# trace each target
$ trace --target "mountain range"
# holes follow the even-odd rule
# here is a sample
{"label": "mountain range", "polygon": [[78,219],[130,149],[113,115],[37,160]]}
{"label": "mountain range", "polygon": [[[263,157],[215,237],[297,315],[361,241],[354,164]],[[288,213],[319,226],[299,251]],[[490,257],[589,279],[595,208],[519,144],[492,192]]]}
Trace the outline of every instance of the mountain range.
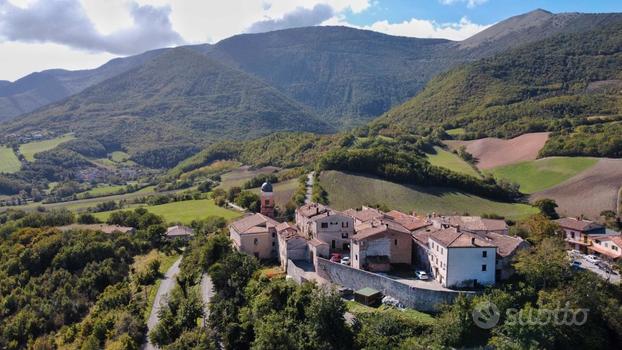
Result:
{"label": "mountain range", "polygon": [[501,22],[462,42],[445,40],[398,37],[345,27],[313,27],[289,29],[266,33],[238,35],[212,45],[201,45],[151,51],[138,56],[116,59],[94,70],[76,71],[51,70],[30,75],[13,83],[0,82],[0,120],[4,119],[0,133],[21,133],[45,130],[57,133],[72,131],[79,137],[92,137],[114,143],[131,152],[171,144],[207,144],[220,139],[249,139],[275,131],[297,131],[329,132],[365,123],[418,94],[432,78],[453,68],[558,35],[582,33],[594,28],[608,26],[621,20],[621,14],[553,14],[540,9]]}

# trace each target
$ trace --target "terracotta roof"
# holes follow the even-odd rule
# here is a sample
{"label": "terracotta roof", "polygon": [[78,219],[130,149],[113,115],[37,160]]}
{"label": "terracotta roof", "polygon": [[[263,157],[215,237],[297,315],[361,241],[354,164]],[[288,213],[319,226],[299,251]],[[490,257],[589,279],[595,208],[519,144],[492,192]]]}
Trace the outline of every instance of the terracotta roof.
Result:
{"label": "terracotta roof", "polygon": [[608,249],[598,245],[592,245],[588,248],[599,253],[607,256],[613,259],[617,259],[621,257],[622,256],[622,252],[614,252]]}
{"label": "terracotta roof", "polygon": [[192,229],[188,227],[184,226],[172,226],[167,229],[166,235],[170,237],[188,236],[192,236],[194,233]]}
{"label": "terracotta roof", "polygon": [[410,231],[414,231],[432,225],[424,219],[411,215],[406,214],[396,210],[392,210],[384,214],[388,217],[394,220],[403,226]]}
{"label": "terracotta roof", "polygon": [[464,231],[460,231],[453,227],[435,232],[429,237],[441,245],[447,248],[474,247],[495,247],[495,245],[482,238],[478,235]]}
{"label": "terracotta roof", "polygon": [[73,224],[59,227],[57,228],[62,231],[79,230],[85,230],[98,231],[109,234],[115,232],[125,233],[132,232],[135,230],[133,227],[128,227],[115,225],[99,224]]}
{"label": "terracotta roof", "polygon": [[425,246],[427,246],[429,241],[429,237],[431,237],[436,232],[442,230],[431,227],[427,228],[429,229],[421,230],[413,234],[413,238],[421,244]]}
{"label": "terracotta roof", "polygon": [[310,203],[302,206],[297,209],[297,212],[301,215],[305,217],[310,218],[314,216],[325,212],[331,209],[328,207],[318,203]]}
{"label": "terracotta roof", "polygon": [[390,219],[384,218],[382,219],[375,219],[371,221],[357,225],[355,228],[355,234],[352,239],[359,241],[372,237],[376,235],[387,233],[396,233],[409,234],[409,236],[411,232],[398,223]]}
{"label": "terracotta roof", "polygon": [[267,232],[270,227],[275,227],[280,223],[262,214],[256,213],[256,214],[244,217],[244,218],[235,221],[230,225],[234,230],[240,234],[247,233],[256,233]]}
{"label": "terracotta roof", "polygon": [[581,220],[576,218],[567,217],[556,220],[556,221],[562,228],[566,228],[578,231],[584,232],[602,228],[603,226],[597,223],[587,220]]}
{"label": "terracotta roof", "polygon": [[296,237],[305,238],[301,236],[300,237],[297,227],[294,226],[289,223],[285,222],[276,226],[277,233],[286,241]]}
{"label": "terracotta roof", "polygon": [[328,245],[328,243],[321,241],[315,238],[312,239],[308,241],[310,245],[314,246],[318,247],[316,246],[324,245]]}
{"label": "terracotta roof", "polygon": [[505,231],[508,227],[504,220],[490,219],[485,219],[478,216],[446,216],[441,218],[441,221],[452,226],[459,226],[461,230],[478,231]]}
{"label": "terracotta roof", "polygon": [[503,257],[506,257],[513,254],[521,245],[525,243],[525,242],[522,238],[518,237],[509,236],[504,234],[500,234],[493,232],[488,233],[481,235],[489,241],[489,242],[497,247],[497,254]]}
{"label": "terracotta roof", "polygon": [[383,218],[385,214],[376,209],[370,208],[365,208],[359,211],[352,209],[344,210],[344,214],[362,222],[366,222],[375,219]]}

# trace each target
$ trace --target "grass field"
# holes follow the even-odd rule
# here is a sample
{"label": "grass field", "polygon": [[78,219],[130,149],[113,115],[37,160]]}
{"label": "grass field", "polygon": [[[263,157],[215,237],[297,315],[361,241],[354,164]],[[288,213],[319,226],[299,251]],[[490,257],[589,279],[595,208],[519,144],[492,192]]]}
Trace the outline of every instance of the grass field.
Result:
{"label": "grass field", "polygon": [[38,153],[53,149],[59,145],[70,140],[75,139],[75,136],[71,134],[67,134],[60,137],[48,140],[38,141],[27,143],[19,146],[20,151],[27,161],[34,161],[34,155]]}
{"label": "grass field", "polygon": [[445,150],[440,147],[434,147],[436,154],[428,154],[427,157],[431,164],[440,167],[446,168],[453,171],[464,174],[480,178],[480,174],[468,163],[462,159],[457,155],[451,152]]}
{"label": "grass field", "polygon": [[7,147],[3,146],[0,146],[0,173],[14,173],[20,170],[21,164],[19,160],[15,154],[12,148]]}
{"label": "grass field", "polygon": [[391,208],[407,212],[414,210],[421,214],[425,214],[434,212],[438,214],[462,214],[467,213],[471,215],[496,214],[513,219],[527,216],[539,212],[535,207],[524,204],[498,202],[448,188],[410,186],[393,183],[385,180],[359,175],[333,171],[324,171],[320,177],[320,181],[325,190],[329,193],[329,205],[338,210],[359,207],[363,205],[385,204]]}
{"label": "grass field", "polygon": [[578,157],[551,157],[494,168],[489,171],[497,178],[509,180],[519,184],[522,192],[529,194],[541,191],[553,187],[590,168],[598,162],[598,158]]}
{"label": "grass field", "polygon": [[129,155],[127,153],[120,151],[115,151],[111,153],[111,160],[115,162],[123,162],[129,159]]}
{"label": "grass field", "polygon": [[241,186],[247,181],[255,176],[259,174],[270,174],[280,169],[275,167],[267,167],[256,169],[252,169],[247,166],[243,166],[230,172],[226,173],[221,176],[221,182],[219,188],[227,190],[235,186]]}
{"label": "grass field", "polygon": [[87,191],[78,194],[78,198],[82,198],[86,195],[89,195],[93,197],[104,196],[116,194],[120,191],[125,189],[127,187],[124,185],[102,185],[104,186],[99,186]]}
{"label": "grass field", "polygon": [[[204,200],[195,200],[175,202],[154,206],[143,206],[150,212],[163,217],[168,223],[179,222],[185,224],[189,224],[194,220],[203,219],[210,216],[221,216],[228,220],[239,217],[242,213],[216,206],[212,200],[202,199]],[[96,213],[93,215],[104,222],[113,211]]]}

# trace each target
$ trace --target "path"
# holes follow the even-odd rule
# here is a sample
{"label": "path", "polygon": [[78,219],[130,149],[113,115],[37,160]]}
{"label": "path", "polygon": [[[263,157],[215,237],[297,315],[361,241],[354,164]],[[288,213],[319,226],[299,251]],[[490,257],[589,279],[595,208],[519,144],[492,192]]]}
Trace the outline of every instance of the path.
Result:
{"label": "path", "polygon": [[[168,270],[165,274],[164,279],[162,280],[153,303],[151,312],[149,318],[147,322],[148,331],[154,329],[158,322],[158,312],[162,303],[164,302],[166,297],[175,285],[176,281],[175,277],[176,277],[180,270],[179,268],[182,258],[180,257]],[[148,337],[146,342],[141,349],[146,350],[154,350],[158,348],[150,343]]]}
{"label": "path", "polygon": [[234,209],[242,212],[246,212],[246,209],[243,208],[229,201],[226,201],[226,204],[232,208]]}
{"label": "path", "polygon": [[305,204],[307,204],[311,203],[312,199],[312,195],[314,180],[314,172],[312,171],[307,175],[306,190]]}
{"label": "path", "polygon": [[211,279],[206,272],[202,277],[200,285],[201,294],[204,305],[204,320],[207,320],[209,313],[209,303],[211,299],[214,295],[213,284]]}

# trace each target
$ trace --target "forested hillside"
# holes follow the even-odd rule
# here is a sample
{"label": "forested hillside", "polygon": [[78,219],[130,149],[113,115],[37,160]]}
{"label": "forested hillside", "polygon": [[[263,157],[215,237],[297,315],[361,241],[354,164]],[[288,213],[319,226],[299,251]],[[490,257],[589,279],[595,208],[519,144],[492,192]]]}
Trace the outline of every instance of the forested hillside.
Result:
{"label": "forested hillside", "polygon": [[[575,127],[579,125],[608,123],[617,127],[617,121],[622,119],[621,89],[622,85],[622,21],[587,33],[564,34],[443,73],[431,81],[422,93],[401,106],[395,108],[371,124],[371,129],[382,134],[395,135],[406,133],[425,134],[436,128],[448,129],[461,127],[466,130],[465,138],[477,138],[491,136],[507,138],[534,131],[556,131],[547,150],[548,155],[559,153],[551,148],[567,148],[566,141],[578,144],[600,134]],[[619,141],[615,137],[605,141],[614,146],[602,145],[603,151],[588,152],[591,154],[615,156],[619,154]],[[574,137],[560,139],[564,134],[572,134]],[[561,154],[573,153],[568,150]]]}
{"label": "forested hillside", "polygon": [[23,117],[3,128],[5,133],[35,131],[45,128],[48,132],[63,133],[74,130],[78,137],[95,139],[105,144],[115,144],[128,150],[131,154],[173,145],[205,145],[220,139],[247,139],[261,136],[277,130],[301,130],[319,132],[335,131],[332,127],[316,118],[311,111],[280,93],[270,86],[243,72],[224,65],[190,49],[180,48],[169,51],[143,66],[110,79],[66,100]]}

